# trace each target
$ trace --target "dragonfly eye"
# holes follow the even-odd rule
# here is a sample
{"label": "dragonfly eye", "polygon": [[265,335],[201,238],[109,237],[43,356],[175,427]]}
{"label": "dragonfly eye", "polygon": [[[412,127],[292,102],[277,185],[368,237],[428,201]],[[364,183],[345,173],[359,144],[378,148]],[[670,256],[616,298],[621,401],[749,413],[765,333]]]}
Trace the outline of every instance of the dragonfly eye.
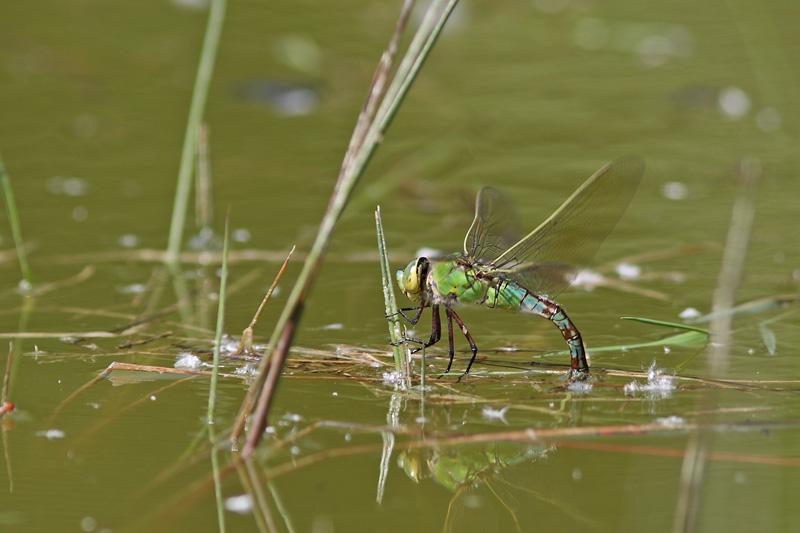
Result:
{"label": "dragonfly eye", "polygon": [[422,292],[422,285],[427,276],[429,264],[427,258],[421,257],[410,262],[404,270],[398,270],[396,275],[399,286],[402,290],[410,299],[415,300],[418,295]]}

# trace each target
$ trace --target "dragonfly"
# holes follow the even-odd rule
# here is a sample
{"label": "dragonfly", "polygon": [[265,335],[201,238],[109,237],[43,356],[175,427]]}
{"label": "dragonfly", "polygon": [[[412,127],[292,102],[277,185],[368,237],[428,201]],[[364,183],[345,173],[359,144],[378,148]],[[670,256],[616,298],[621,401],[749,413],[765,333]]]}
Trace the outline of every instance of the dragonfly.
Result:
{"label": "dragonfly", "polygon": [[[459,305],[477,305],[534,315],[548,319],[558,328],[569,348],[570,368],[566,377],[569,382],[584,380],[589,376],[589,367],[581,334],[560,305],[554,300],[588,263],[623,214],[635,193],[644,171],[644,161],[635,155],[617,159],[605,165],[580,186],[559,208],[531,232],[523,236],[513,202],[494,187],[485,187],[477,194],[474,218],[464,240],[463,251],[437,261],[419,256],[395,274],[403,294],[419,305],[400,309],[399,313],[414,326],[419,322],[425,308],[430,307],[432,312],[431,336],[427,341],[410,338],[406,340],[420,344],[412,354],[435,344],[442,338],[440,308],[444,308],[448,326],[449,360],[445,374],[450,371],[454,360],[453,321],[458,326],[469,344],[472,356],[461,379],[467,375],[477,356],[478,349],[468,329],[453,308]],[[408,311],[417,311],[412,317]]]}

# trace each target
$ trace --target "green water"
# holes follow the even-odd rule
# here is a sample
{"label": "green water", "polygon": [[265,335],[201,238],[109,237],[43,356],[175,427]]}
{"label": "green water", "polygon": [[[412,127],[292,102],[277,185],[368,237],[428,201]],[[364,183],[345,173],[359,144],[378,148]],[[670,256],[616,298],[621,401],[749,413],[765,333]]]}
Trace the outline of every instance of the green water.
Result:
{"label": "green water", "polygon": [[[673,332],[618,319],[631,314],[677,323],[686,307],[710,312],[743,158],[757,158],[761,171],[739,303],[798,292],[797,198],[800,62],[796,23],[800,7],[786,0],[643,4],[540,1],[495,4],[462,2],[363,178],[336,232],[295,338],[296,349],[275,400],[270,432],[257,458],[261,486],[277,531],[457,531],[670,530],[675,519],[683,452],[692,432],[667,430],[636,435],[564,436],[509,444],[519,433],[654,423],[668,417],[715,426],[698,503],[697,528],[706,531],[790,530],[800,517],[792,496],[800,489],[796,354],[800,325],[794,305],[735,318],[728,377],[748,384],[724,389],[688,379],[666,394],[623,391],[623,385],[646,378],[605,375],[586,393],[566,391],[556,375],[516,368],[542,352],[564,350],[563,339],[547,321],[479,309],[459,310],[484,356],[462,383],[445,382],[424,393],[399,391],[381,379],[392,361],[367,355],[388,353],[372,213],[379,203],[394,268],[402,268],[422,246],[457,252],[470,222],[475,191],[488,184],[511,192],[532,229],[593,172],[618,155],[641,154],[648,166],[634,201],[591,265],[613,279],[613,264],[627,259],[642,270],[629,286],[568,289],[559,299],[583,334],[594,367],[639,372],[654,364],[665,373],[702,377],[711,348],[700,345],[594,353],[592,347],[650,342]],[[183,347],[206,351],[212,340],[219,266],[185,262],[177,276],[141,253],[166,246],[185,123],[207,12],[163,2],[110,3],[87,1],[9,3],[0,10],[0,149],[14,188],[38,294],[26,299],[15,290],[21,278],[15,256],[4,253],[0,268],[0,341],[14,338],[13,415],[3,418],[4,467],[0,469],[0,529],[12,531],[213,531],[218,527],[209,456],[173,471],[204,425],[209,380],[130,374],[101,381],[62,403],[114,361],[171,367]],[[313,239],[378,57],[392,30],[400,2],[294,2],[230,2],[207,108],[213,180],[214,228],[220,233],[226,207],[232,207],[233,253],[255,250],[281,257],[294,245],[299,249],[256,331],[265,341]],[[225,332],[240,335],[281,262],[244,259],[232,264]],[[217,432],[230,426],[248,384],[229,377],[221,381]],[[89,332],[108,332],[180,302],[189,302],[129,334],[69,341]],[[257,530],[253,515],[224,512],[228,531]],[[279,450],[274,443],[321,421],[336,421],[340,427],[319,427]],[[221,483],[224,499],[247,492],[235,471]],[[467,363],[467,343],[458,336],[455,373]],[[483,444],[440,441],[469,435],[495,435]],[[10,228],[0,223],[1,251],[13,251]],[[378,428],[395,425],[395,444],[389,451]],[[135,348],[117,346],[169,332],[169,336]],[[415,332],[428,335],[428,313]],[[446,365],[437,358],[429,376]],[[564,355],[545,359],[566,366]]]}

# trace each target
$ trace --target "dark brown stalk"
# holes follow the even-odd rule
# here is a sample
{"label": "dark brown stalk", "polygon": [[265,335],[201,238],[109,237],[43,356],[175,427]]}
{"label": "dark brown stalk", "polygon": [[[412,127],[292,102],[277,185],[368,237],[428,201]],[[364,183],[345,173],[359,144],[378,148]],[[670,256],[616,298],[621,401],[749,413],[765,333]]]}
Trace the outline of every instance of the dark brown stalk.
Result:
{"label": "dark brown stalk", "polygon": [[[314,243],[275,329],[266,355],[258,370],[258,375],[244,399],[231,434],[231,440],[235,445],[243,430],[247,416],[253,414],[247,442],[241,452],[246,456],[252,452],[266,424],[266,418],[271,398],[292,339],[294,329],[300,318],[305,298],[310,290],[323,259],[332,232],[354,187],[384,134],[449,15],[458,0],[435,0],[422,22],[389,86],[385,89],[394,54],[399,45],[399,39],[405,28],[413,1],[406,0],[388,48],[384,54],[372,82],[365,105],[357,122],[330,201]],[[258,407],[252,412],[258,398]]]}

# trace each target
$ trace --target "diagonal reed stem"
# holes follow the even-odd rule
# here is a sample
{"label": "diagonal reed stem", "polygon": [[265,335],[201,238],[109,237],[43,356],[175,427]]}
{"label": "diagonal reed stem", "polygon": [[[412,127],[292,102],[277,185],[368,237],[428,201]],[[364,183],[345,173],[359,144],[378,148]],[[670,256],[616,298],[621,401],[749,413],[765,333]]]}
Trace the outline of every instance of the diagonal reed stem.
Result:
{"label": "diagonal reed stem", "polygon": [[413,0],[405,0],[398,21],[387,49],[382,56],[369,90],[366,102],[358,119],[330,200],[312,248],[275,328],[258,373],[243,402],[231,433],[231,440],[235,443],[241,434],[247,416],[253,413],[242,453],[245,458],[252,453],[266,424],[266,415],[296,326],[301,316],[304,301],[313,284],[332,233],[352,191],[379,143],[441,31],[458,0],[434,0],[425,15],[401,62],[388,89],[383,91],[403,32],[414,4]]}

